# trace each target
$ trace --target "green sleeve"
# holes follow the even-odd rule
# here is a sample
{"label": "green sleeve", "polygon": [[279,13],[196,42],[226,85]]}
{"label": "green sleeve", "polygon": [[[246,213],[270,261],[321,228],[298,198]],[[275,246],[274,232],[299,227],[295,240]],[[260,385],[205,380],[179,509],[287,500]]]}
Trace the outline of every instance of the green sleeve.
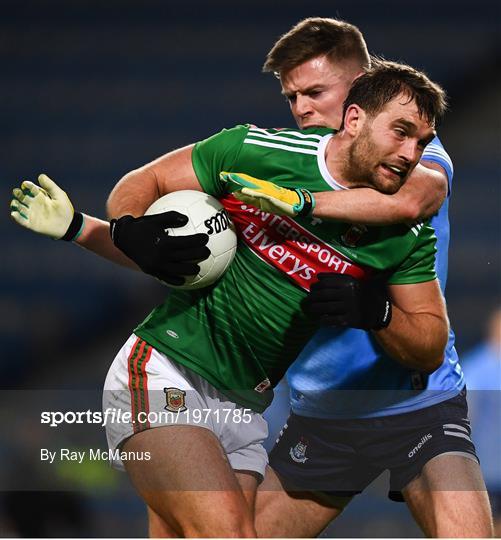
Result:
{"label": "green sleeve", "polygon": [[225,194],[226,190],[225,188],[226,184],[220,180],[219,175],[220,171],[231,171],[233,166],[237,159],[241,150],[243,142],[248,132],[249,125],[240,125],[230,129],[224,129],[220,132],[202,141],[196,143],[192,153],[192,162],[195,172],[204,191],[209,194],[217,197]]}
{"label": "green sleeve", "polygon": [[[411,284],[431,281],[437,278],[435,267],[436,239],[434,230],[428,223],[420,227],[416,243],[413,250],[392,275],[388,281],[389,284]],[[416,226],[412,229],[416,230]]]}

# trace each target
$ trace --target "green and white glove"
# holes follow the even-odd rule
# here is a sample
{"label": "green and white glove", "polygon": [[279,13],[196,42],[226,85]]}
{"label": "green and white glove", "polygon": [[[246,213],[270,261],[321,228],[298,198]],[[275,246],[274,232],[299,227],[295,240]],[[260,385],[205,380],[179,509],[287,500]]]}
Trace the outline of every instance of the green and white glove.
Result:
{"label": "green and white glove", "polygon": [[74,211],[73,205],[65,192],[44,173],[38,176],[39,186],[29,181],[22,182],[21,187],[13,189],[13,198],[10,204],[11,216],[19,225],[38,233],[57,239],[68,241],[73,241],[79,236],[83,229],[84,222],[82,214]]}
{"label": "green and white glove", "polygon": [[315,202],[313,194],[305,188],[285,188],[268,181],[259,179],[243,173],[225,172],[220,172],[220,178],[228,184],[230,190],[236,198],[246,203],[257,207],[266,212],[293,217],[311,215],[315,206]]}

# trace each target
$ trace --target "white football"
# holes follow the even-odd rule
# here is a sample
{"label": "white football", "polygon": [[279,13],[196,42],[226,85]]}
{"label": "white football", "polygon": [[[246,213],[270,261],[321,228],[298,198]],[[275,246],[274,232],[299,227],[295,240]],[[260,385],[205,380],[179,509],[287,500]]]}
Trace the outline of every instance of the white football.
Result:
{"label": "white football", "polygon": [[211,254],[207,259],[199,263],[200,271],[196,276],[186,276],[184,285],[176,286],[166,284],[170,287],[182,289],[197,289],[209,286],[222,276],[233,260],[237,246],[237,237],[234,226],[226,210],[218,200],[206,193],[192,190],[181,190],[166,195],[155,201],[146,211],[145,215],[157,214],[169,211],[176,211],[187,216],[190,221],[183,227],[166,229],[171,236],[184,236],[199,233],[205,233],[209,235],[209,240],[207,246],[210,250]]}

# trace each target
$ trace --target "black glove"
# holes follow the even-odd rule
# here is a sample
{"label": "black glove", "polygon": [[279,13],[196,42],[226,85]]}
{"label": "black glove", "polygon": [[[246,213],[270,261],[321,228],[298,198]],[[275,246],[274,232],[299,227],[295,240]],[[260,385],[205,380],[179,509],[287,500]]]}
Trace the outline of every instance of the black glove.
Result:
{"label": "black glove", "polygon": [[210,250],[206,245],[210,236],[202,233],[178,237],[169,235],[165,228],[175,228],[184,226],[188,221],[188,217],[175,211],[171,211],[163,213],[135,218],[129,215],[110,221],[110,232],[112,240],[116,246],[139,266],[144,272],[173,285],[182,285],[185,281],[184,276],[196,275],[200,269],[196,261],[200,262],[210,256]]}
{"label": "black glove", "polygon": [[303,308],[306,313],[317,319],[320,324],[338,327],[349,327],[367,330],[377,330],[387,327],[391,320],[392,310],[387,288],[385,283],[373,281],[364,282],[347,275],[331,273],[320,273],[318,277],[318,282],[312,285],[310,293],[303,303]]}

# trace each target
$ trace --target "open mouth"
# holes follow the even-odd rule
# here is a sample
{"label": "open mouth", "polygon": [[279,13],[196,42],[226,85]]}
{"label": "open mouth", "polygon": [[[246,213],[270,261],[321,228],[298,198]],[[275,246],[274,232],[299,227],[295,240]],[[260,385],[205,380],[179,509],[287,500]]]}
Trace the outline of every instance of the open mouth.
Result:
{"label": "open mouth", "polygon": [[382,167],[386,170],[387,170],[403,179],[407,174],[409,169],[405,167],[401,167],[393,165],[386,164],[382,164]]}

